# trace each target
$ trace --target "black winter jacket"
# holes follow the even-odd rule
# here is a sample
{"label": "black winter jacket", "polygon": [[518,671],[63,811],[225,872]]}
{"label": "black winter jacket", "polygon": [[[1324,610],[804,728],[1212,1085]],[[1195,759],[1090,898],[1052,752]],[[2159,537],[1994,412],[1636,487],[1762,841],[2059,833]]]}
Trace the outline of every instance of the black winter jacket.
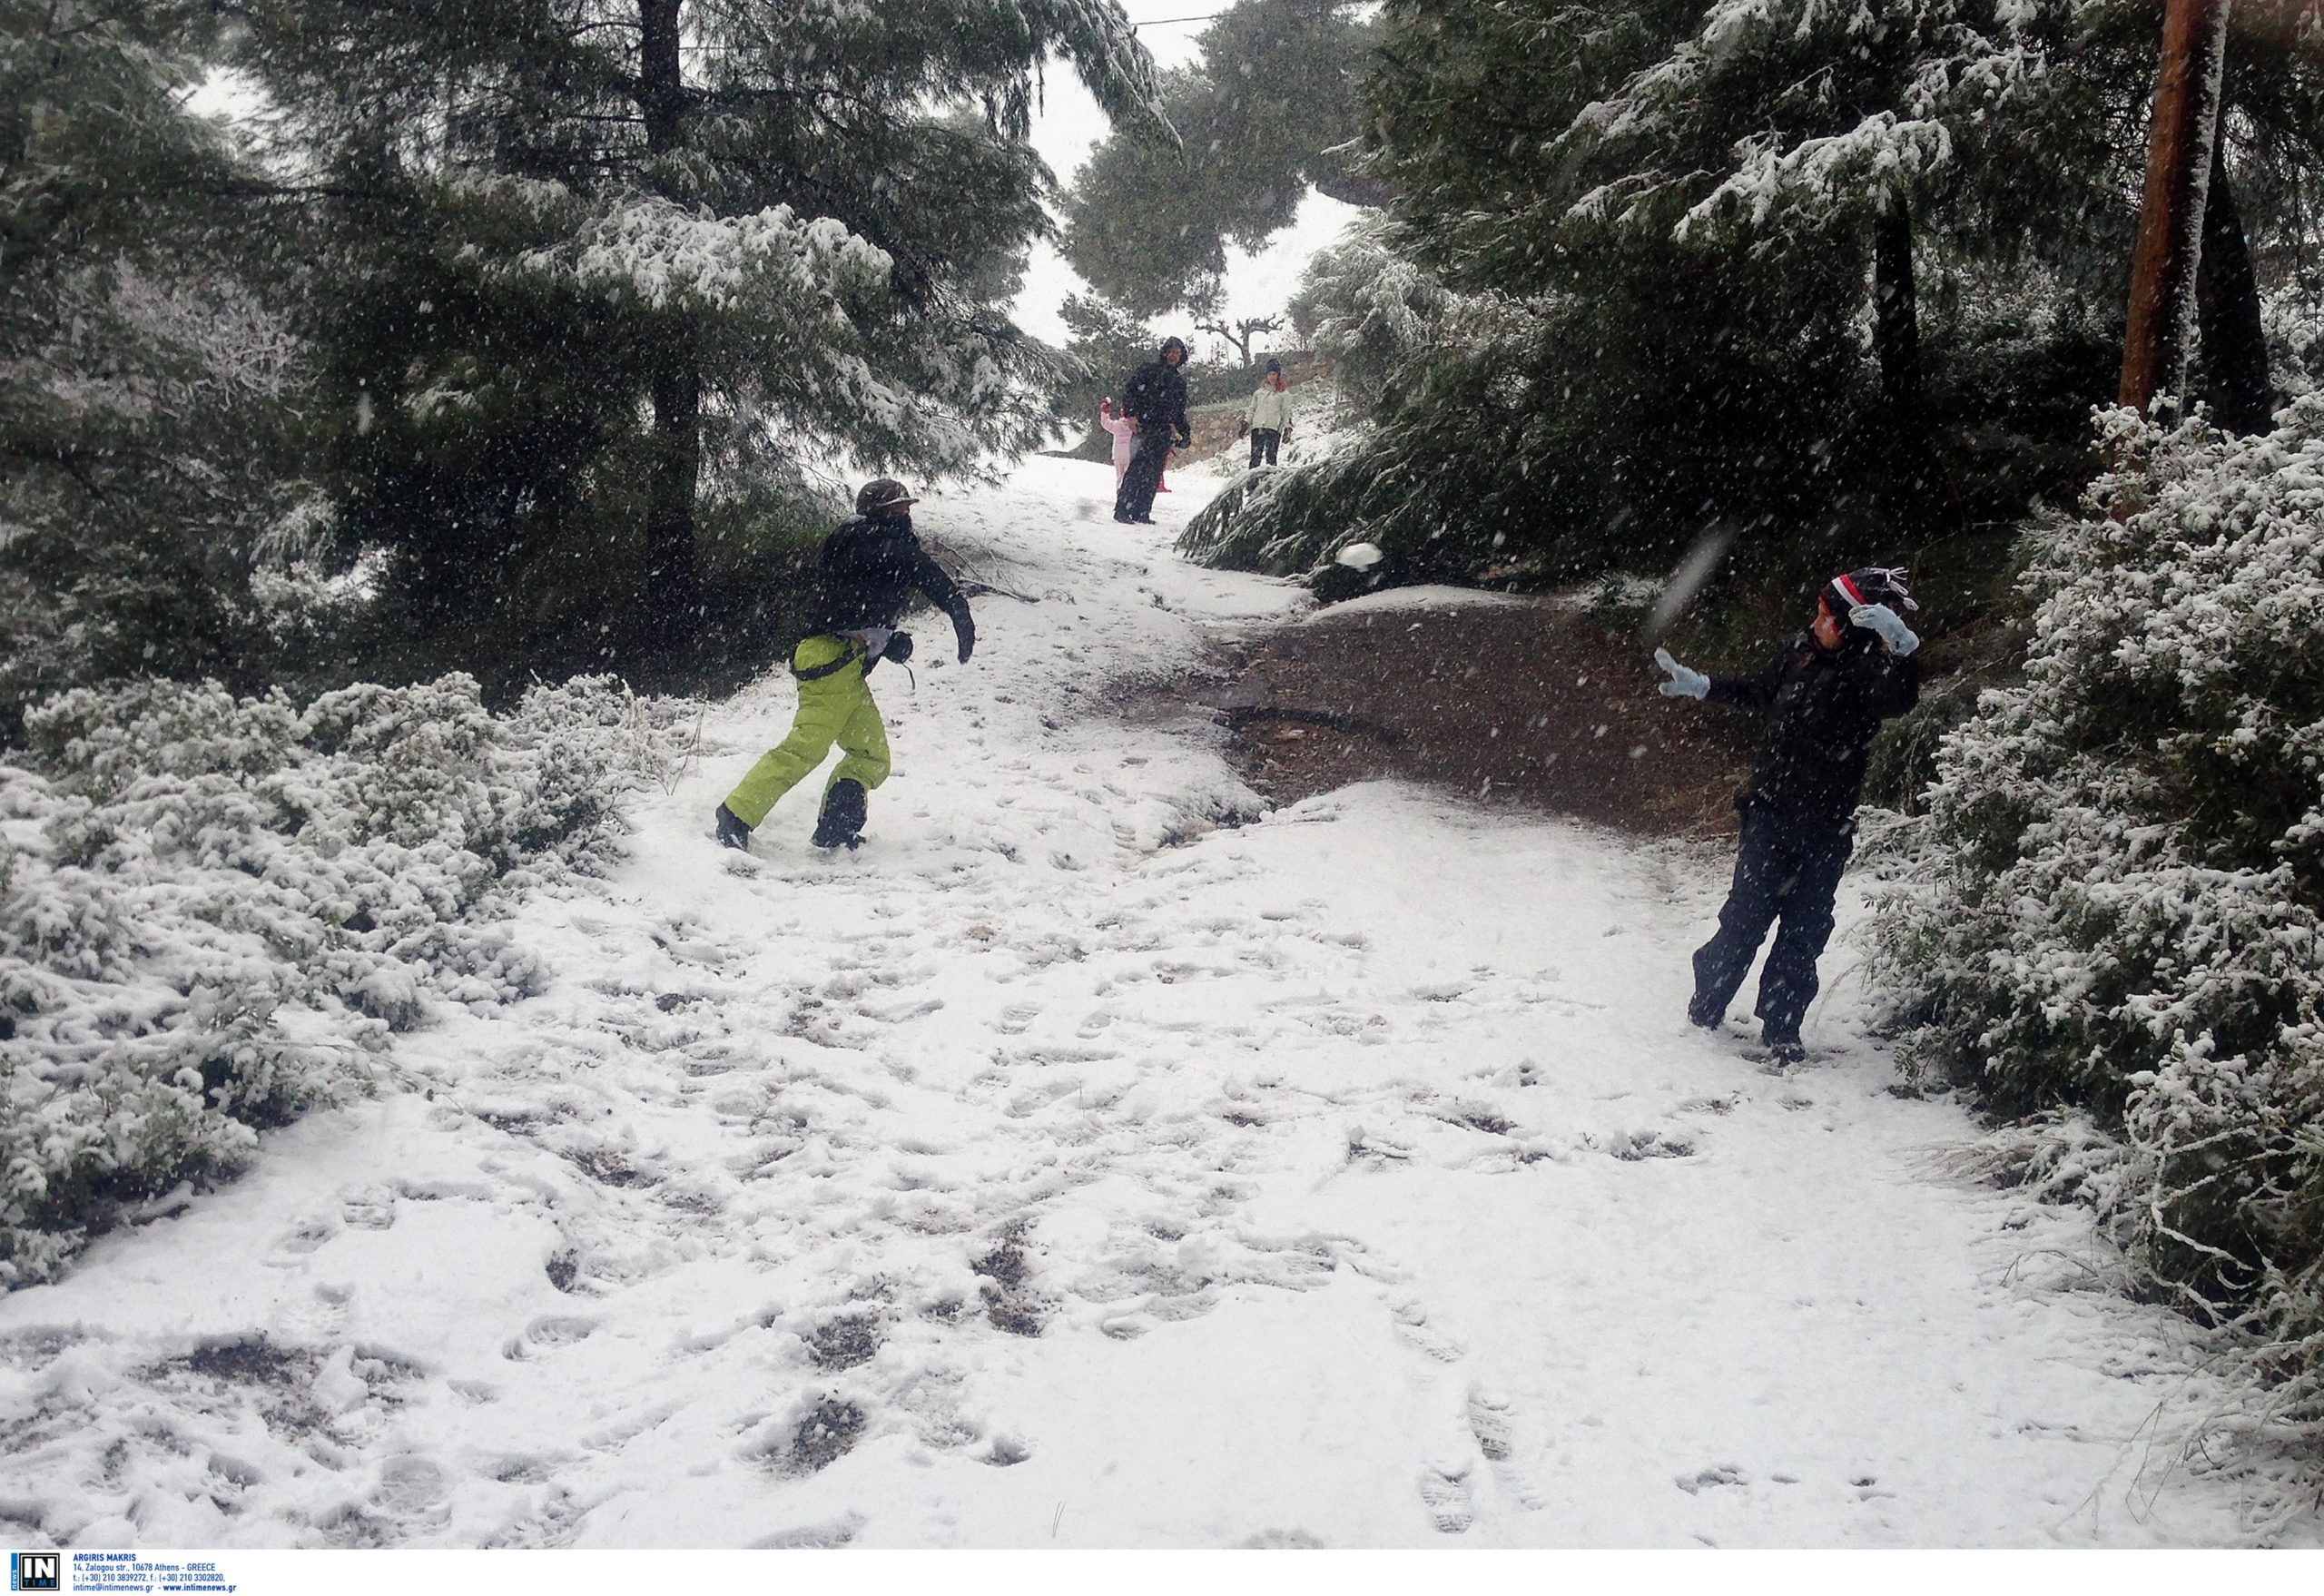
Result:
{"label": "black winter jacket", "polygon": [[840,527],[827,539],[821,553],[821,591],[808,626],[809,635],[842,634],[866,627],[893,628],[901,619],[912,591],[916,588],[950,616],[964,658],[973,645],[975,630],[967,599],[950,577],[926,553],[914,535],[909,517],[858,517]]}
{"label": "black winter jacket", "polygon": [[1140,423],[1142,429],[1166,424],[1181,441],[1191,438],[1187,413],[1187,388],[1182,372],[1158,358],[1136,369],[1124,388],[1123,413]]}
{"label": "black winter jacket", "polygon": [[1827,652],[1803,635],[1758,672],[1712,674],[1707,700],[1766,714],[1770,722],[1749,782],[1738,802],[1804,823],[1846,825],[1854,815],[1879,721],[1905,713],[1918,702],[1919,661],[1862,646],[1853,636],[1840,651]]}

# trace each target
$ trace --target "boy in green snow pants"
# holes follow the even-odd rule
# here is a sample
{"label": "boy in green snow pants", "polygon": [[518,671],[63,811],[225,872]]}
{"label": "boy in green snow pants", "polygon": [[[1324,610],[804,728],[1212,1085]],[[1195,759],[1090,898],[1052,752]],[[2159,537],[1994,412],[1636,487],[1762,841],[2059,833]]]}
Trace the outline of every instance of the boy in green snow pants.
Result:
{"label": "boy in green snow pants", "polygon": [[788,736],[755,764],[725,801],[725,810],[753,829],[786,792],[820,766],[836,743],[844,755],[826,784],[826,803],[832,787],[842,781],[855,782],[865,792],[877,789],[890,774],[891,764],[884,725],[866,679],[871,660],[860,644],[825,634],[803,639],[793,653],[793,672],[799,681],[799,705]]}
{"label": "boy in green snow pants", "polygon": [[910,507],[916,501],[900,482],[881,478],[865,485],[857,497],[858,516],[831,535],[821,552],[821,588],[809,635],[795,648],[791,670],[799,686],[799,705],[789,735],[757,762],[716,812],[717,840],[724,845],[747,850],[751,833],[784,793],[820,765],[836,742],[844,755],[827,783],[812,842],[824,848],[857,847],[868,812],[867,793],[885,782],[891,769],[884,725],[868,686],[868,674],[882,657],[901,663],[911,656],[911,635],[894,629],[915,588],[948,612],[955,629],[960,661],[967,664],[974,645],[974,626],[965,597],[952,580],[921,548],[911,529]]}

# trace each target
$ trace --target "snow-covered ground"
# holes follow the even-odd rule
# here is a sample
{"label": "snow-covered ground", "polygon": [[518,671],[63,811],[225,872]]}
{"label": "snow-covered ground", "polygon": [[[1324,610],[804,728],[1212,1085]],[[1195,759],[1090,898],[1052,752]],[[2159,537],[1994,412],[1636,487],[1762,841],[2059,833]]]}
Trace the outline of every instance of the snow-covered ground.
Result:
{"label": "snow-covered ground", "polygon": [[636,803],[633,860],[611,882],[530,904],[519,925],[559,976],[543,997],[443,1021],[399,1045],[399,1089],[271,1136],[252,1173],[166,1219],[99,1241],[61,1281],[0,1300],[0,1506],[25,1541],[160,1545],[2149,1545],[2230,1542],[2240,1526],[2231,1486],[2186,1469],[2174,1442],[2221,1394],[2188,1365],[2173,1319],[2105,1294],[2105,1259],[2082,1220],[1951,1173],[1976,1130],[1955,1106],[1893,1096],[1887,1061],[1865,1040],[1846,919],[1807,1035],[1822,1060],[1779,1079],[1683,1023],[1689,951],[1708,931],[1728,862],[1377,783],[1265,814],[1222,762],[1216,730],[1172,687],[1218,635],[1294,614],[1295,589],[1183,566],[1167,544],[1214,478],[1188,473],[1151,529],[1113,524],[1105,466],[1039,459],[1005,491],[925,503],[921,527],[1010,596],[981,597],[976,661],[953,665],[942,620],[923,621],[918,685],[879,672],[898,764],[857,855],[812,851],[812,790],[787,798],[744,861],[705,840],[712,806],[788,721],[793,688],[781,672],[707,716],[704,751],[672,791]]}

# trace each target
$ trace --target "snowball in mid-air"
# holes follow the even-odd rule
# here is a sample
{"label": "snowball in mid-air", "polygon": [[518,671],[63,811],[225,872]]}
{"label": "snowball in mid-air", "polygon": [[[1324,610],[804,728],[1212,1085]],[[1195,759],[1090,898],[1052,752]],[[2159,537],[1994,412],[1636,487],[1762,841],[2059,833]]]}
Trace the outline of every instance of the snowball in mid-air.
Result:
{"label": "snowball in mid-air", "polygon": [[1335,558],[1338,564],[1360,570],[1368,569],[1377,564],[1384,557],[1383,552],[1376,545],[1367,542],[1357,542],[1346,546],[1338,550]]}

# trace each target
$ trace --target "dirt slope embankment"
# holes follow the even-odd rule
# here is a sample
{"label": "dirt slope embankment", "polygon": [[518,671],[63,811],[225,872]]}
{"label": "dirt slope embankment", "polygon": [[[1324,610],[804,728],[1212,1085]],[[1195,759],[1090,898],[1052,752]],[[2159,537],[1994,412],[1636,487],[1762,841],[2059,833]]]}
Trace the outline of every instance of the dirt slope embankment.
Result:
{"label": "dirt slope embankment", "polygon": [[1247,780],[1271,796],[1288,803],[1354,781],[1393,775],[1443,785],[1488,802],[1510,801],[1646,835],[1711,835],[1735,829],[1734,794],[1747,773],[1756,724],[1749,717],[1660,695],[1649,652],[1634,639],[1590,624],[1570,601],[1439,589],[1407,589],[1326,609],[1277,633],[1256,648],[1224,704]]}

